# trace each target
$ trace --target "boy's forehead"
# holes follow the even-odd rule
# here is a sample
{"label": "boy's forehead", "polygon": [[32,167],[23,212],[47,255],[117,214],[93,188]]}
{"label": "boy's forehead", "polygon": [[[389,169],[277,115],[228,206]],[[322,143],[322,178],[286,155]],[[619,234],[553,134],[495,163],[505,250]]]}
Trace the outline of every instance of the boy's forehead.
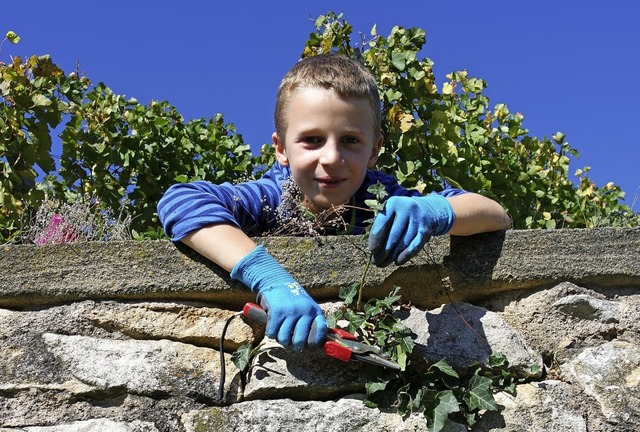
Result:
{"label": "boy's forehead", "polygon": [[319,127],[323,128],[329,126],[341,128],[344,132],[351,131],[355,133],[359,131],[372,130],[375,137],[379,132],[379,127],[371,105],[366,97],[354,96],[342,96],[330,89],[305,87],[291,94],[285,110],[283,119],[285,130],[295,129],[297,134],[304,130],[315,130]]}
{"label": "boy's forehead", "polygon": [[324,102],[331,102],[332,98],[337,98],[337,100],[346,101],[354,101],[367,102],[368,100],[366,97],[360,96],[345,95],[341,94],[334,89],[315,86],[306,86],[302,87],[299,87],[290,93],[288,104],[290,104],[295,101],[306,100],[313,98],[323,99]]}
{"label": "boy's forehead", "polygon": [[292,94],[288,103],[289,106],[286,112],[287,117],[295,116],[299,110],[320,111],[335,109],[351,109],[356,108],[356,111],[365,112],[372,112],[367,99],[363,97],[341,95],[333,90],[321,88],[312,88],[308,87],[299,90]]}

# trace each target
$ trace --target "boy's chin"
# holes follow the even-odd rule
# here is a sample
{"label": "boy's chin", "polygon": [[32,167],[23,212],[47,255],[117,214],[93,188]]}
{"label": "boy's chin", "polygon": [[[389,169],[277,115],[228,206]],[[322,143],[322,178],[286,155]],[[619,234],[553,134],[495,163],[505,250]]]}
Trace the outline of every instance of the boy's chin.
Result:
{"label": "boy's chin", "polygon": [[307,198],[305,201],[305,206],[311,211],[316,214],[323,213],[321,212],[334,210],[348,203],[350,199],[340,200],[311,200]]}

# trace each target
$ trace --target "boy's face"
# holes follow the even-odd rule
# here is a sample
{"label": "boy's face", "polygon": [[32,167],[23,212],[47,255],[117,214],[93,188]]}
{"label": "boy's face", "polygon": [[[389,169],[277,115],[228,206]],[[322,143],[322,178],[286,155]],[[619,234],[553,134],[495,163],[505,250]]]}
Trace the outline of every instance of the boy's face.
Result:
{"label": "boy's face", "polygon": [[381,135],[377,136],[370,105],[365,98],[342,98],[332,91],[318,88],[301,88],[291,96],[286,112],[286,137],[280,137],[274,132],[273,137],[277,159],[281,164],[290,166],[293,178],[305,197],[305,202],[310,210],[317,213],[332,206],[346,203],[354,194],[362,184],[368,167],[373,167],[377,159],[383,140]]}

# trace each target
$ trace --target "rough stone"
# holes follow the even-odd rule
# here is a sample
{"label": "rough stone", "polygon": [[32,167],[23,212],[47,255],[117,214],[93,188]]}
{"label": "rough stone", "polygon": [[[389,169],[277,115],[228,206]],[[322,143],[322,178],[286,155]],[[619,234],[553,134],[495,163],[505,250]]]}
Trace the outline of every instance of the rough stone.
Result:
{"label": "rough stone", "polygon": [[300,400],[324,400],[364,390],[367,375],[366,370],[372,370],[361,363],[353,362],[345,363],[327,356],[321,349],[299,352],[295,352],[285,349],[274,341],[267,339],[261,346],[261,353],[254,358],[245,389],[244,395],[246,400],[259,399],[290,398]]}
{"label": "rough stone", "polygon": [[[640,282],[640,254],[628,252],[640,250],[640,229],[622,229],[609,228],[594,230],[528,230],[483,234],[467,237],[442,236],[432,239],[422,253],[405,265],[369,269],[366,296],[384,297],[394,285],[402,286],[404,298],[419,307],[432,308],[448,302],[473,302],[504,292],[545,287],[568,281],[587,287],[637,287]],[[114,300],[159,299],[208,301],[235,311],[254,297],[247,289],[229,279],[228,274],[194,252],[166,241],[93,243],[43,246],[27,245],[5,245],[0,256],[0,307],[13,308],[29,305],[48,305],[80,300]],[[359,282],[367,257],[364,239],[359,236],[296,238],[277,237],[256,239],[319,300],[335,299],[340,286]],[[124,264],[127,270],[125,278],[112,270]],[[441,277],[449,277],[450,289],[443,288]]]}
{"label": "rough stone", "polygon": [[590,295],[584,294],[576,294],[561,299],[555,302],[552,306],[564,313],[579,319],[588,320],[594,320],[606,324],[619,322],[617,315],[617,306],[615,302],[597,299]]}
{"label": "rough stone", "polygon": [[[295,401],[284,399],[270,401],[267,407],[260,401],[245,402],[226,408],[215,408],[187,413],[183,418],[183,423],[187,432],[209,431],[226,432],[234,432],[239,430],[245,432],[304,432],[327,431],[346,432],[357,431],[402,432],[428,430],[424,416],[415,415],[405,419],[396,414],[382,412],[376,409],[365,408],[358,394],[352,397],[345,397],[335,401]],[[443,432],[463,432],[467,428],[449,423]]]}
{"label": "rough stone", "polygon": [[[196,400],[213,401],[217,399],[217,390],[221,375],[217,352],[213,350],[165,340],[157,341],[126,341],[99,339],[82,336],[69,336],[46,333],[43,337],[48,350],[53,354],[63,370],[79,381],[104,392],[122,388],[133,394],[157,397],[172,395],[192,398]],[[227,357],[224,363],[231,379],[227,380],[225,391],[230,401],[234,401],[238,393],[238,371]]]}
{"label": "rough stone", "polygon": [[[637,293],[621,296],[610,295],[618,306],[611,306],[606,295],[565,281],[552,288],[535,292],[527,296],[523,296],[507,305],[500,314],[518,333],[522,335],[531,347],[550,362],[562,362],[580,353],[583,348],[599,345],[622,335],[626,338],[637,342],[640,331],[640,297]],[[616,310],[617,322],[612,322],[608,319],[593,319],[593,313],[587,317],[583,314],[567,313],[568,304],[565,299],[579,299],[582,304],[590,302],[597,305],[607,305],[608,311]]]}
{"label": "rough stone", "polygon": [[55,426],[40,426],[21,428],[0,428],[0,432],[54,432],[102,432],[106,431],[113,432],[156,432],[157,430],[152,423],[148,422],[134,421],[130,423],[117,422],[106,419],[94,419],[92,420],[74,422],[69,424],[63,424]]}
{"label": "rough stone", "polygon": [[489,413],[480,419],[473,429],[476,431],[516,431],[539,432],[586,432],[599,429],[589,429],[587,423],[578,405],[572,402],[576,396],[569,384],[559,381],[542,381],[537,383],[518,385],[515,396],[502,392],[496,394],[496,401],[502,408],[500,413]]}
{"label": "rough stone", "polygon": [[[243,343],[260,343],[262,326],[234,319],[229,327],[224,363],[227,372],[224,403],[218,400],[217,387],[222,380],[217,346],[222,324],[255,296],[228,278],[225,271],[166,241],[44,246],[3,246],[0,250],[0,426],[0,431],[119,430],[157,431],[296,430],[425,430],[424,417],[418,413],[404,418],[395,413],[366,408],[361,400],[365,381],[386,371],[369,365],[341,362],[316,351],[294,353],[267,340],[245,375],[230,362],[230,353]],[[433,239],[419,256],[402,267],[370,268],[366,281],[365,298],[386,296],[394,286],[400,286],[404,303],[413,305],[405,323],[415,332],[422,358],[437,360],[444,357],[459,367],[500,350],[512,365],[530,366],[544,361],[543,374],[517,386],[515,395],[497,393],[500,411],[484,413],[473,431],[637,431],[640,394],[640,253],[640,229],[600,229],[594,230],[516,231],[459,238],[445,236]],[[338,300],[338,288],[360,282],[366,258],[364,240],[358,237],[322,237],[301,239],[281,238],[257,239],[322,302]],[[327,314],[341,304],[322,304]]]}
{"label": "rough stone", "polygon": [[461,303],[457,304],[448,304],[425,312],[415,308],[401,310],[399,315],[405,325],[414,331],[415,340],[414,356],[421,356],[428,362],[433,363],[445,358],[454,367],[462,368],[467,367],[476,362],[487,365],[490,354],[498,352],[504,354],[512,367],[521,371],[536,369],[542,371],[543,366],[541,357],[528,347],[527,343],[496,313],[474,305]]}
{"label": "rough stone", "polygon": [[611,341],[600,346],[586,349],[575,358],[563,365],[562,369],[571,381],[582,387],[587,395],[593,396],[599,404],[602,413],[609,422],[620,425],[623,430],[640,430],[640,349],[635,345],[622,341]]}
{"label": "rough stone", "polygon": [[[113,302],[100,302],[84,316],[98,327],[117,330],[128,336],[138,339],[166,339],[193,344],[198,346],[219,347],[221,337],[226,321],[237,314],[232,311],[198,305],[188,305],[170,302],[170,303],[147,302],[134,304]],[[263,337],[264,327],[250,321],[246,323],[241,319],[232,319],[228,327],[224,343],[226,351],[234,351],[243,344],[251,344]]]}

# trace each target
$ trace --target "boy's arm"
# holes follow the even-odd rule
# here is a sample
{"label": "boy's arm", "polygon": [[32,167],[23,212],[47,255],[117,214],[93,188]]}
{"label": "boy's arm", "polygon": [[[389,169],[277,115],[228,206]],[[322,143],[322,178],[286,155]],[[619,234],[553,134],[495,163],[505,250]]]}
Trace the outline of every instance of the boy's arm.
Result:
{"label": "boy's arm", "polygon": [[449,232],[449,235],[464,236],[487,232],[491,232],[510,229],[511,227],[511,220],[500,204],[493,200],[478,194],[469,192],[448,198],[455,214],[455,220]]}
{"label": "boy's arm", "polygon": [[318,305],[297,281],[260,246],[259,246],[238,227],[228,224],[212,224],[196,230],[186,235],[181,241],[203,256],[230,272],[231,278],[240,281],[258,295],[257,300],[267,313],[268,321],[266,331],[267,336],[276,340],[284,346],[292,345],[294,350],[299,351],[306,345],[315,346],[323,342],[327,329],[326,321],[322,311]]}
{"label": "boy's arm", "polygon": [[447,198],[441,195],[433,193],[425,196],[392,196],[388,198],[382,211],[377,214],[372,225],[368,241],[368,247],[372,254],[374,264],[378,266],[386,266],[394,262],[398,265],[402,265],[417,254],[432,237],[447,234],[462,236],[507,229],[511,226],[509,218],[500,205],[494,201],[474,193],[466,193]]}
{"label": "boy's arm", "polygon": [[242,230],[235,226],[226,224],[210,225],[187,234],[182,240],[183,243],[229,272],[234,268],[236,264],[257,246],[255,242],[245,234]]}

